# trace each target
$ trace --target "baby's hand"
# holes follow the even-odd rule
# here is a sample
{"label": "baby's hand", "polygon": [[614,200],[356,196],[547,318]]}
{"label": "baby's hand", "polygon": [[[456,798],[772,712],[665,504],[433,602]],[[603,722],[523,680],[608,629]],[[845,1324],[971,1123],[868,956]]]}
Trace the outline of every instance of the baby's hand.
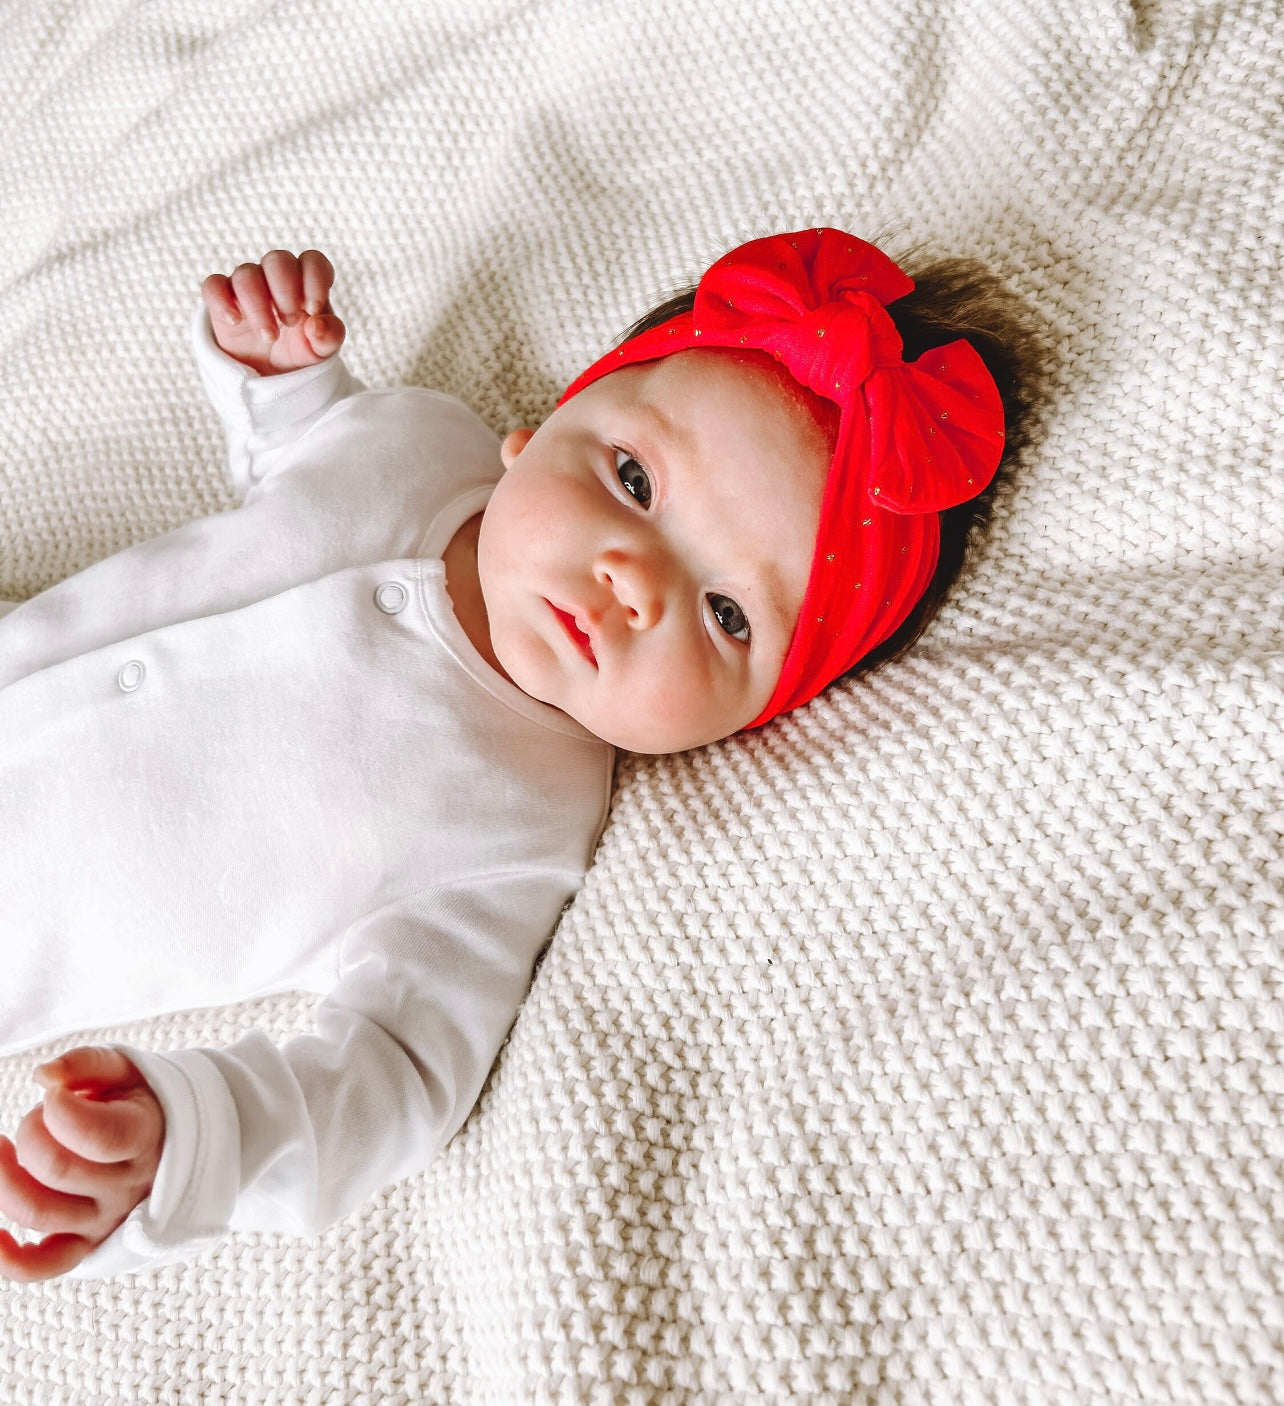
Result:
{"label": "baby's hand", "polygon": [[21,1226],[44,1234],[44,1239],[20,1245],[10,1233],[0,1230],[0,1277],[25,1282],[50,1278],[69,1271],[103,1240],[148,1196],[161,1157],[165,1128],[162,1107],[133,1063],[114,1049],[81,1046],[36,1069],[36,1079],[46,1090],[43,1103],[23,1118],[14,1141],[0,1135],[0,1211]]}
{"label": "baby's hand", "polygon": [[327,257],[314,249],[297,256],[284,250],[272,250],[257,264],[241,264],[230,277],[212,273],[202,284],[202,296],[211,319],[215,341],[225,353],[264,376],[314,365],[337,352],[345,336],[344,324],[332,311],[328,300],[335,273]]}

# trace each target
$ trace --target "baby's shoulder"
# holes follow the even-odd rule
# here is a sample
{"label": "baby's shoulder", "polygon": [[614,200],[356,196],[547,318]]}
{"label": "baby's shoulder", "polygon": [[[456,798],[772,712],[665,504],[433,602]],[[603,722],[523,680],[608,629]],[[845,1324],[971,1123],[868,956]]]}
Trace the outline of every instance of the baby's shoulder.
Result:
{"label": "baby's shoulder", "polygon": [[499,436],[470,408],[454,396],[420,387],[401,386],[357,391],[335,404],[294,449],[295,461],[280,476],[276,490],[307,511],[344,524],[344,536],[379,529],[379,544],[372,542],[368,549],[384,556],[414,553],[443,513],[464,494],[488,492],[503,474]]}
{"label": "baby's shoulder", "polygon": [[419,480],[426,474],[456,480],[495,481],[501,470],[498,435],[469,407],[454,396],[420,387],[402,386],[358,391],[335,404],[311,431],[301,456],[313,462],[328,461],[369,481]]}
{"label": "baby's shoulder", "polygon": [[412,432],[418,434],[448,434],[492,448],[499,444],[499,436],[463,401],[447,393],[418,386],[405,385],[361,390],[337,403],[327,417],[353,428],[359,426],[361,433],[382,438]]}

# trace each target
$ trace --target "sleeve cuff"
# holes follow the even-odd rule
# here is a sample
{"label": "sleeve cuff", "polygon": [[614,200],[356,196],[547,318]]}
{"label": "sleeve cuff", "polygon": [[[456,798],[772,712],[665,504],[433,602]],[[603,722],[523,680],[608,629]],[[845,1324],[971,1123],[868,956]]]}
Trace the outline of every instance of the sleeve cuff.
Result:
{"label": "sleeve cuff", "polygon": [[71,1273],[76,1277],[95,1278],[126,1273],[189,1256],[225,1235],[239,1191],[240,1143],[238,1115],[227,1085],[211,1061],[195,1049],[166,1055],[117,1046],[140,1069],[160,1101],[166,1118],[165,1143],[155,1182],[148,1198]]}

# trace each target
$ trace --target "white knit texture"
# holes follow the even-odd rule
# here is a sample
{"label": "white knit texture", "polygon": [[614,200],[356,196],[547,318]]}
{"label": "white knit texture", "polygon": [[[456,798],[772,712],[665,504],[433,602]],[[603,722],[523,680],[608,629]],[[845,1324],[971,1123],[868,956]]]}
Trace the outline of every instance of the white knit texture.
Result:
{"label": "white knit texture", "polygon": [[[740,238],[817,223],[987,259],[1029,300],[1058,348],[1037,434],[956,597],[911,658],[755,734],[681,758],[621,762],[617,802],[587,887],[566,915],[477,1111],[441,1160],[315,1242],[246,1238],[149,1278],[0,1289],[0,1400],[8,1406],[299,1403],[1261,1403],[1284,1401],[1284,377],[1284,9],[1278,0],[525,0],[278,0],[23,0],[0,8],[0,597],[20,598],[129,543],[228,504],[215,421],[201,400],[183,341],[200,278],[276,246],[324,248],[334,259],[354,370],[369,383],[417,382],[459,394],[501,431],[546,414],[561,386],[646,307]],[[179,1015],[119,1032],[156,1047],[223,1041],[255,1020],[278,1032],[307,1024],[309,1004],[285,999],[231,1011]],[[26,1057],[0,1063],[0,1126],[10,1131],[36,1091]]]}

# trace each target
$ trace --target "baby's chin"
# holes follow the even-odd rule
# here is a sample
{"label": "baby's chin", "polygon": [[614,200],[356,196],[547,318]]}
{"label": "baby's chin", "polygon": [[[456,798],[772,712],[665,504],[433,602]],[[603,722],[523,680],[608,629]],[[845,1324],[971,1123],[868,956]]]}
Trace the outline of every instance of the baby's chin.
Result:
{"label": "baby's chin", "polygon": [[724,739],[743,729],[757,713],[728,716],[726,710],[707,710],[708,716],[698,716],[680,700],[656,699],[644,700],[630,696],[623,704],[597,696],[589,688],[580,693],[567,679],[543,672],[537,659],[525,657],[520,650],[510,653],[496,647],[501,669],[508,679],[526,695],[562,713],[598,739],[622,751],[646,755],[669,755],[698,748]]}
{"label": "baby's chin", "polygon": [[723,719],[700,722],[692,719],[674,719],[664,722],[646,720],[639,724],[620,720],[604,720],[599,716],[575,716],[575,712],[568,712],[582,727],[619,750],[644,755],[663,756],[696,749],[724,739],[739,731],[743,725]]}

